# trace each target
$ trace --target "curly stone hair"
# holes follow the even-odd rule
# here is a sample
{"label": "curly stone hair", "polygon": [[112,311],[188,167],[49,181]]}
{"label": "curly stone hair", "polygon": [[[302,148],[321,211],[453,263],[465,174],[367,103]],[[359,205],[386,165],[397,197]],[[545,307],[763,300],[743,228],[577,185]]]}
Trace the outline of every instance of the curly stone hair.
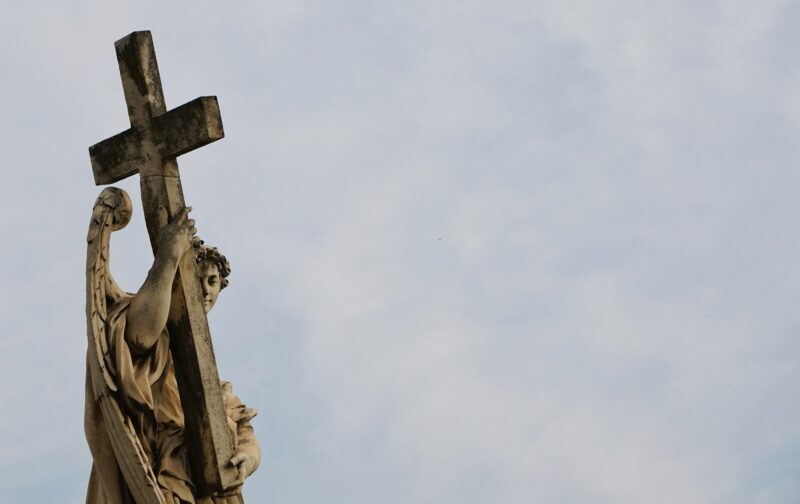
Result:
{"label": "curly stone hair", "polygon": [[226,257],[220,253],[216,247],[205,245],[204,241],[200,239],[196,239],[193,244],[196,262],[199,264],[206,261],[218,267],[221,278],[221,285],[220,289],[227,287],[229,283],[228,277],[231,272],[230,264]]}

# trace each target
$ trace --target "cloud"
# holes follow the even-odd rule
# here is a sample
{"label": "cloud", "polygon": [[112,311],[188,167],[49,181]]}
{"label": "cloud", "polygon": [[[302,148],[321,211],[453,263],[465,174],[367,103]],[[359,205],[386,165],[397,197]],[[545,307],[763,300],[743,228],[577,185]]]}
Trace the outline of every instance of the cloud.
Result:
{"label": "cloud", "polygon": [[[82,501],[90,460],[80,431],[83,377],[83,235],[97,187],[92,187],[85,147],[128,126],[110,44],[133,29],[152,28],[169,105],[175,106],[202,94],[219,94],[228,138],[181,158],[184,186],[203,235],[233,261],[232,281],[210,319],[220,368],[246,402],[262,411],[255,423],[265,449],[264,465],[247,487],[248,501],[415,502],[794,502],[798,462],[796,328],[799,242],[793,235],[797,108],[797,73],[791,64],[798,10],[784,2],[595,3],[566,2],[321,3],[171,4],[81,3],[67,10],[47,3],[14,6],[2,25],[11,43],[0,61],[15,68],[6,81],[4,138],[3,233],[9,240],[0,307],[7,336],[0,344],[0,378],[9,384],[1,398],[15,410],[0,419],[0,490],[16,502]],[[151,260],[140,214],[112,243],[113,273],[129,291],[141,283]],[[137,182],[121,183],[137,200]]]}

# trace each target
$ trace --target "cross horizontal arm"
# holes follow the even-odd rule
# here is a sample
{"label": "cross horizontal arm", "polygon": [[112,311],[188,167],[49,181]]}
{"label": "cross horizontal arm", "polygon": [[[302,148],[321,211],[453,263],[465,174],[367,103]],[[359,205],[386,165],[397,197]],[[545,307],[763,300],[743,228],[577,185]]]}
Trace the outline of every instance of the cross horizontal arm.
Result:
{"label": "cross horizontal arm", "polygon": [[[171,159],[223,138],[224,134],[217,98],[212,96],[198,98],[176,108],[153,119],[152,127],[154,140],[159,149],[162,159]],[[145,162],[142,147],[142,133],[137,127],[129,129],[91,146],[89,150],[96,185],[110,184],[138,173]]]}
{"label": "cross horizontal arm", "polygon": [[198,98],[176,108],[154,119],[154,134],[159,146],[163,159],[171,159],[223,138],[224,134],[218,102],[215,96]]}
{"label": "cross horizontal arm", "polygon": [[141,143],[140,132],[131,128],[98,143],[89,148],[91,164],[96,185],[104,185],[113,183],[138,173],[143,163],[143,154],[140,148]]}

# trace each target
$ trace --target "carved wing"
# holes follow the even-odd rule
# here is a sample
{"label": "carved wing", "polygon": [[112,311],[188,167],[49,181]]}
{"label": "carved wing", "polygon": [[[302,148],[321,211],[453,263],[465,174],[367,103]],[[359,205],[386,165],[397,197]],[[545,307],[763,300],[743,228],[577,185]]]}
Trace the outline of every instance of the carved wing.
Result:
{"label": "carved wing", "polygon": [[111,233],[126,226],[131,217],[132,205],[127,192],[110,186],[102,191],[94,205],[87,238],[87,299],[86,304],[89,370],[95,399],[100,406],[115,455],[126,483],[137,504],[166,504],[150,462],[137,436],[130,419],[120,407],[116,397],[117,388],[114,378],[115,372],[113,360],[109,354],[109,346],[106,331],[106,323],[109,307],[126,296],[109,273],[109,246]]}

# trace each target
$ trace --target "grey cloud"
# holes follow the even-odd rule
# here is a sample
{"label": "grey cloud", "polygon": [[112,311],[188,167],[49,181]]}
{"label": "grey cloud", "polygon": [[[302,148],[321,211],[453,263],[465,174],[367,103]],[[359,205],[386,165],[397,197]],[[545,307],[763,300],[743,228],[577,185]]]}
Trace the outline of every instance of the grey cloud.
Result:
{"label": "grey cloud", "polygon": [[[797,342],[798,251],[792,225],[796,214],[797,77],[791,53],[798,11],[786,2],[617,2],[392,2],[376,3],[271,2],[201,3],[32,4],[11,6],[1,25],[10,43],[0,62],[15,69],[4,81],[3,165],[1,230],[8,237],[0,307],[4,325],[0,362],[4,401],[21,411],[0,416],[0,492],[17,502],[82,501],[90,460],[81,432],[84,338],[83,303],[83,239],[94,196],[86,146],[127,127],[112,42],[134,29],[153,29],[168,103],[173,107],[202,94],[219,94],[228,138],[181,159],[186,191],[205,239],[218,245],[233,262],[232,281],[210,319],[220,368],[246,402],[261,410],[255,426],[264,440],[265,462],[245,493],[250,502],[420,502],[792,502],[797,493]],[[112,244],[112,271],[125,288],[134,290],[146,274],[150,253],[139,214]],[[136,180],[120,185],[138,195]]]}

